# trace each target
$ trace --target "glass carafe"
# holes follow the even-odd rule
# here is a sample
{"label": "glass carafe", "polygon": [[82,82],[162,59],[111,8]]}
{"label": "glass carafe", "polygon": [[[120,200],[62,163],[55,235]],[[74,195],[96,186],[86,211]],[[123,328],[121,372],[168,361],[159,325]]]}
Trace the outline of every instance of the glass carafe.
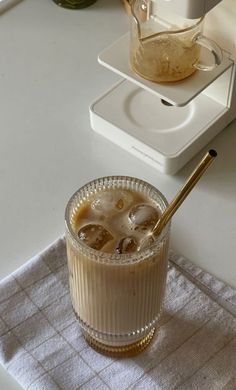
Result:
{"label": "glass carafe", "polygon": [[[156,1],[152,0],[133,0],[131,4],[131,29],[130,58],[131,66],[134,72],[146,79],[156,82],[171,82],[181,80],[193,74],[196,70],[209,71],[213,69],[222,62],[222,54],[221,50],[217,44],[206,37],[202,34],[204,21],[204,17],[197,19],[187,19],[173,13],[166,12],[157,5]],[[201,50],[204,50],[204,60],[202,60]]]}

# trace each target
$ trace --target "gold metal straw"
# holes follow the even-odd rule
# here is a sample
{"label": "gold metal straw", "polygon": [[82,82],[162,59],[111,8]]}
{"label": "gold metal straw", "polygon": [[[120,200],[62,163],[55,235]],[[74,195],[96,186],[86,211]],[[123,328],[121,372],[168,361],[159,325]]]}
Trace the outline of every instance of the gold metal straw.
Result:
{"label": "gold metal straw", "polygon": [[198,181],[217,155],[217,151],[213,150],[209,150],[197,166],[184,185],[180,190],[164,212],[153,228],[151,233],[155,235],[159,234],[167,223],[172,217],[187,196],[193,188]]}

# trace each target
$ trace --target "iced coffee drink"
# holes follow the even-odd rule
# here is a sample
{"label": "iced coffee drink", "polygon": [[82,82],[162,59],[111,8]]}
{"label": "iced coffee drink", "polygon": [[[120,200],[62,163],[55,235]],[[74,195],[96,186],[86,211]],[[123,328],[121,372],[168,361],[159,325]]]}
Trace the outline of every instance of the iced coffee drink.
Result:
{"label": "iced coffee drink", "polygon": [[152,235],[152,229],[167,206],[167,202],[160,192],[147,183],[134,178],[126,177],[108,177],[93,181],[82,188],[74,194],[67,205],[66,214],[66,236],[71,298],[74,311],[84,332],[86,338],[91,345],[102,352],[114,355],[136,353],[143,349],[152,338],[156,324],[160,316],[163,302],[167,269],[168,240],[170,225],[166,226],[159,238]]}

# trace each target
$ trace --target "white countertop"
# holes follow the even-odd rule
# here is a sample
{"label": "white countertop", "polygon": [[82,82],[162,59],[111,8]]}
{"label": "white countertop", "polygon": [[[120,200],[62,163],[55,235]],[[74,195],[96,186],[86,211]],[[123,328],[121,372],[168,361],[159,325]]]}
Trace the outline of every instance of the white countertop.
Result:
{"label": "white countertop", "polygon": [[[120,78],[99,65],[97,59],[99,52],[128,30],[129,23],[119,0],[99,0],[91,7],[78,11],[73,11],[60,8],[51,0],[24,0],[7,10],[3,4],[15,3],[10,0],[0,5],[0,48],[1,52],[0,71],[0,217],[1,256],[0,279],[12,272],[64,232],[64,209],[70,195],[83,184],[94,178],[114,174],[135,176],[143,179],[158,187],[170,201],[208,147],[215,148],[219,155],[214,163],[179,209],[173,220],[171,247],[176,251],[232,286],[236,287],[236,154],[236,120],[223,130],[211,143],[178,173],[172,177],[160,173],[95,133],[90,128],[89,105]],[[19,385],[1,367],[0,374],[0,389],[20,389]]]}

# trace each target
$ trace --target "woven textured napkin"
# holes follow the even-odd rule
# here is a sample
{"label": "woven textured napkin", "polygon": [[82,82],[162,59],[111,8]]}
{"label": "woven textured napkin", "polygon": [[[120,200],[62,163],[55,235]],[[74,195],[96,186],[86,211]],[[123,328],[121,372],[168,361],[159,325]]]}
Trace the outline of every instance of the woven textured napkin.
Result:
{"label": "woven textured napkin", "polygon": [[65,244],[65,238],[61,238],[0,283],[0,362],[25,389],[37,390],[116,389],[165,389],[236,390],[236,291],[201,270],[182,257],[170,253],[170,258],[164,314],[153,341],[145,351],[134,358],[118,359],[102,356],[90,348],[84,340],[71,308],[68,285]]}

